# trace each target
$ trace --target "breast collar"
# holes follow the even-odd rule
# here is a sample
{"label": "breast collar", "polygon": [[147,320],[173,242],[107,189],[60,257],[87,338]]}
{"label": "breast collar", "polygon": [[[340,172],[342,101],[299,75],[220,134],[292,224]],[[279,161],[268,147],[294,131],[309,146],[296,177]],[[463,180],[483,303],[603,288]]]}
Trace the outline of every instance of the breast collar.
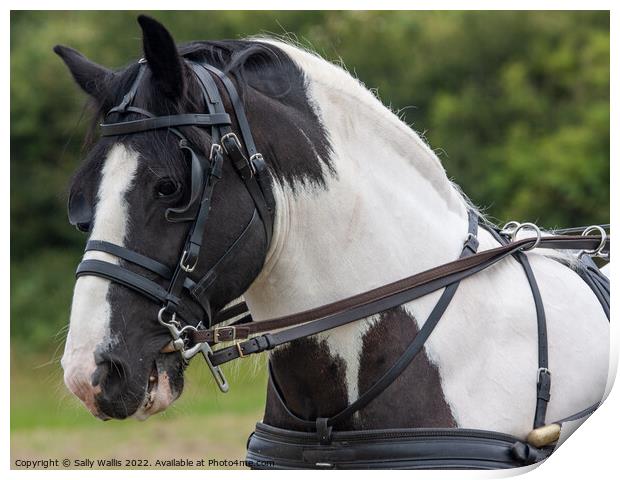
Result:
{"label": "breast collar", "polygon": [[[238,250],[251,226],[260,220],[264,228],[266,246],[270,244],[273,226],[274,202],[270,187],[270,177],[265,160],[255,145],[241,100],[233,83],[227,75],[211,65],[185,60],[186,64],[196,77],[209,113],[187,113],[165,116],[157,116],[148,111],[132,105],[147,70],[147,61],[141,60],[138,72],[130,89],[119,104],[108,112],[101,126],[101,136],[121,136],[143,132],[166,129],[178,137],[179,147],[189,161],[191,173],[191,191],[188,204],[180,208],[168,208],[165,215],[169,222],[192,222],[176,267],[171,268],[151,258],[119,245],[100,240],[88,240],[85,251],[101,251],[139,266],[157,275],[167,283],[167,287],[122,266],[104,260],[82,259],[75,276],[96,276],[105,278],[129,288],[162,305],[157,318],[172,334],[175,347],[187,360],[197,353],[197,348],[190,352],[185,349],[183,338],[187,331],[211,326],[209,301],[205,294],[216,278],[223,261]],[[239,236],[210,270],[200,280],[194,281],[189,275],[195,270],[203,245],[205,226],[209,214],[214,186],[222,176],[222,166],[225,156],[229,158],[254,202],[255,210],[250,221]],[[185,126],[209,128],[212,141],[208,159],[187,138],[178,128]],[[231,117],[226,111],[215,78],[219,79],[228,95],[238,126],[243,145],[233,130]],[[137,114],[145,117],[137,120],[110,122],[104,121],[112,114]],[[218,368],[210,365],[221,389],[226,392],[228,387]],[[198,304],[203,314],[199,319],[187,305],[188,301]],[[209,345],[204,344],[201,350],[207,360]],[[189,298],[182,295],[185,290],[189,293]]]}

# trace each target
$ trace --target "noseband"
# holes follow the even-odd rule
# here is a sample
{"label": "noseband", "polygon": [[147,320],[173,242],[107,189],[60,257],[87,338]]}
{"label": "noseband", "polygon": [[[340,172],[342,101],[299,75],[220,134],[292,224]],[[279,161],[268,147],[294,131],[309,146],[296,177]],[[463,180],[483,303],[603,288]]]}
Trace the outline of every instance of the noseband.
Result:
{"label": "noseband", "polygon": [[[192,222],[176,267],[171,268],[153,259],[121,246],[95,239],[87,242],[86,251],[101,251],[153,272],[168,284],[167,288],[152,280],[122,266],[102,260],[83,259],[76,272],[77,277],[90,275],[106,278],[136,291],[161,305],[158,316],[159,322],[171,332],[174,350],[180,351],[186,361],[201,351],[222,392],[228,390],[227,383],[218,367],[211,363],[211,350],[207,342],[187,349],[185,337],[191,331],[212,326],[211,311],[206,293],[217,277],[218,269],[224,259],[232,256],[242,243],[245,236],[258,220],[262,221],[267,248],[272,238],[274,203],[267,166],[262,155],[257,151],[241,100],[233,83],[227,75],[211,65],[185,61],[197,79],[209,113],[188,113],[166,116],[157,116],[132,104],[142,82],[147,67],[146,61],[141,60],[138,72],[131,87],[118,106],[111,109],[105,116],[135,114],[145,117],[140,119],[101,124],[101,136],[118,136],[165,129],[178,137],[178,146],[190,163],[191,189],[188,204],[179,208],[168,208],[165,215],[169,222]],[[214,186],[222,176],[222,166],[225,156],[229,158],[253,200],[255,207],[251,220],[233,244],[204,276],[195,282],[189,275],[194,271],[199,259]],[[208,159],[187,138],[178,128],[185,126],[210,128],[212,143]],[[243,143],[232,129],[232,121],[224,106],[215,78],[221,81],[232,105]],[[187,305],[182,293],[188,291],[190,300],[198,305],[203,314],[199,319]],[[178,316],[187,324],[182,328]]]}

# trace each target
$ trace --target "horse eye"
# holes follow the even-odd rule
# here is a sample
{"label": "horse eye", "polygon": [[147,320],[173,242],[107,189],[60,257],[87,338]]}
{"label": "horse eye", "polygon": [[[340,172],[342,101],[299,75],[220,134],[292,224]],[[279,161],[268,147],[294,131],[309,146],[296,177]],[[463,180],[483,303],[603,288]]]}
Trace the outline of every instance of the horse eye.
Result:
{"label": "horse eye", "polygon": [[156,195],[159,197],[167,197],[173,195],[179,191],[180,185],[170,179],[165,178],[159,181],[156,186]]}

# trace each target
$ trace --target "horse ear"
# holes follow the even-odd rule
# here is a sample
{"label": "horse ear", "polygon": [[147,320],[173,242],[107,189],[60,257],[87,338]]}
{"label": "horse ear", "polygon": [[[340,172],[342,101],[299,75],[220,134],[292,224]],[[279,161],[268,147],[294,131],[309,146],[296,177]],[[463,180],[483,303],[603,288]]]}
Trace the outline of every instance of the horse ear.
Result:
{"label": "horse ear", "polygon": [[113,75],[112,71],[89,60],[79,52],[69,47],[60,45],[56,45],[53,49],[56,54],[60,56],[70,71],[77,84],[88,94],[97,99],[102,99],[104,96],[103,88],[106,80]]}
{"label": "horse ear", "polygon": [[167,96],[173,99],[177,99],[182,97],[185,91],[184,66],[173,39],[171,35],[165,27],[154,19],[144,15],[139,15],[138,20],[143,32],[143,43],[144,55],[157,85]]}

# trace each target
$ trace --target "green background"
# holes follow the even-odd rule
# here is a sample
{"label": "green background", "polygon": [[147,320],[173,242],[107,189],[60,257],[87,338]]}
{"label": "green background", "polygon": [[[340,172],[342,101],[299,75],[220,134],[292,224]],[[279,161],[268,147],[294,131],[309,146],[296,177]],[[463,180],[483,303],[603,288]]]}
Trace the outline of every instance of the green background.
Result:
{"label": "green background", "polygon": [[[609,221],[609,13],[601,12],[151,12],[168,27],[178,42],[200,39],[239,38],[260,34],[282,35],[290,31],[292,39],[330,59],[340,61],[427,139],[440,157],[450,177],[498,223],[511,219],[535,222],[549,228]],[[232,391],[225,398],[214,391],[206,373],[192,366],[187,393],[169,413],[142,424],[94,421],[65,391],[59,366],[73,285],[73,275],[85,238],[68,225],[65,211],[67,183],[83,155],[81,144],[88,122],[84,95],[74,86],[64,66],[51,49],[57,42],[75,47],[96,62],[118,69],[141,56],[141,38],[135,12],[13,12],[11,16],[11,336],[12,340],[11,397],[12,457],[87,454],[136,456],[166,452],[188,451],[196,456],[243,456],[244,438],[262,410],[265,375],[260,365],[243,364],[234,375]],[[233,424],[235,434],[221,434]]]}

